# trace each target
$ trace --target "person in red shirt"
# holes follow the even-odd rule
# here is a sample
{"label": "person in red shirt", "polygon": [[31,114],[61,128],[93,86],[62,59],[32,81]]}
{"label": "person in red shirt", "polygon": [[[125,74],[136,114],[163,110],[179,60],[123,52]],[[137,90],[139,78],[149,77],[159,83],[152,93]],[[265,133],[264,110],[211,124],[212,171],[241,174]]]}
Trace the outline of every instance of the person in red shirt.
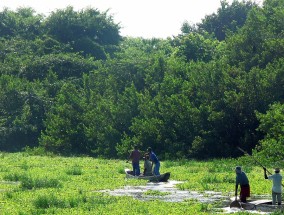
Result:
{"label": "person in red shirt", "polygon": [[133,160],[132,161],[133,173],[133,175],[138,176],[140,175],[140,166],[139,162],[141,157],[141,153],[138,149],[138,146],[136,145],[135,144],[134,149],[131,153],[129,157],[129,159]]}

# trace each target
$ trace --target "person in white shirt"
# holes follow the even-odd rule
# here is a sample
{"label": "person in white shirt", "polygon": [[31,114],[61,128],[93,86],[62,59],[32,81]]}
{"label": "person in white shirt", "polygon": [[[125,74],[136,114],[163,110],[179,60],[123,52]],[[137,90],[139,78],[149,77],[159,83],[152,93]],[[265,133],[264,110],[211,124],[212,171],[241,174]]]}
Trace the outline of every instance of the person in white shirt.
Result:
{"label": "person in white shirt", "polygon": [[280,170],[279,168],[275,168],[275,174],[268,176],[267,177],[267,172],[266,168],[262,168],[264,169],[264,175],[265,179],[271,180],[273,181],[272,192],[272,204],[275,205],[276,203],[276,198],[277,200],[278,205],[281,205],[281,201],[282,185],[282,175],[280,174]]}

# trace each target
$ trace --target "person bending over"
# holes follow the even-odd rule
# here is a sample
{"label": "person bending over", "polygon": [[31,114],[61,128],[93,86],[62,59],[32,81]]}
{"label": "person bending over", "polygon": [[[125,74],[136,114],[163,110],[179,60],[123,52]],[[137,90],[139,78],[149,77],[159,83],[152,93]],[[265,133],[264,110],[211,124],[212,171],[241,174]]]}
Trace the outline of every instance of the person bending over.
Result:
{"label": "person bending over", "polygon": [[250,187],[248,178],[246,174],[242,170],[240,166],[237,166],[235,169],[236,174],[236,178],[235,195],[235,199],[237,199],[237,195],[238,185],[240,185],[240,198],[241,202],[247,202],[247,197],[250,197]]}

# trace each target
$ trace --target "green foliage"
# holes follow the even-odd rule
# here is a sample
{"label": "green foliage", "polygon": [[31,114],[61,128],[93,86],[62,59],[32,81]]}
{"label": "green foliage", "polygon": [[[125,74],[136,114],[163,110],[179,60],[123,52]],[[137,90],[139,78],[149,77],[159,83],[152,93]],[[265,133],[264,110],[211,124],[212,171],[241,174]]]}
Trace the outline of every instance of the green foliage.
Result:
{"label": "green foliage", "polygon": [[44,18],[40,15],[35,15],[35,11],[31,8],[20,8],[15,12],[5,8],[4,10],[0,12],[0,17],[1,21],[0,26],[0,37],[10,38],[12,37],[19,36],[26,39],[34,39],[39,35],[41,34],[41,23],[43,19]]}
{"label": "green foliage", "polygon": [[283,19],[284,15],[282,7],[280,2],[276,5],[272,3],[275,1],[267,1],[264,7],[260,9],[255,9],[250,12],[245,24],[243,28],[236,34],[229,38],[228,45],[228,52],[230,64],[238,65],[242,68],[248,71],[253,67],[259,67],[264,68],[267,64],[272,62],[282,57],[283,57],[283,25],[280,26],[279,22]]}
{"label": "green foliage", "polygon": [[67,169],[66,173],[69,175],[82,175],[83,173],[82,168],[80,166],[76,165],[72,167],[68,169]]}
{"label": "green foliage", "polygon": [[[5,9],[0,13],[0,150],[17,151],[25,148],[28,154],[62,154],[66,155],[85,154],[98,157],[125,158],[134,144],[138,144],[142,151],[151,146],[160,159],[184,160],[190,158],[202,159],[239,156],[238,146],[250,151],[260,142],[259,150],[268,150],[270,141],[280,150],[281,135],[271,135],[273,125],[263,126],[270,120],[261,115],[269,110],[270,105],[283,103],[284,68],[283,11],[283,1],[264,1],[263,8],[254,3],[233,1],[231,5],[223,0],[216,14],[205,17],[199,25],[184,23],[181,34],[174,38],[161,39],[123,38],[119,35],[120,26],[114,22],[112,16],[91,7],[77,12],[71,7],[54,11],[47,18],[37,15],[31,8],[20,8],[15,12]],[[69,177],[85,175],[85,171],[74,167],[65,171]],[[22,170],[29,171],[30,165],[23,163]],[[6,176],[20,180],[20,175],[11,175]],[[211,181],[210,177],[203,180]]]}
{"label": "green foliage", "polygon": [[55,104],[49,113],[46,120],[46,131],[41,135],[40,144],[43,147],[48,151],[57,152],[67,154],[71,152],[84,152],[84,145],[83,147],[84,140],[84,136],[82,120],[83,103],[81,102],[81,98],[80,93],[72,83],[67,83],[63,85],[55,100]]}
{"label": "green foliage", "polygon": [[20,181],[26,177],[26,175],[22,173],[18,172],[14,172],[16,173],[10,173],[6,175],[4,175],[3,179],[7,181],[12,181],[16,182]]}
{"label": "green foliage", "polygon": [[[125,179],[124,172],[119,173],[119,169],[124,168],[130,168],[132,164],[126,164],[124,160],[117,160],[95,159],[88,157],[30,156],[25,153],[6,153],[4,157],[1,157],[1,168],[6,167],[11,177],[11,178],[5,177],[7,172],[0,171],[0,187],[1,193],[0,198],[2,214],[94,214],[155,214],[159,215],[166,214],[210,214],[215,213],[215,206],[210,203],[203,203],[196,199],[187,199],[182,202],[165,202],[157,198],[167,196],[170,192],[161,192],[154,189],[145,191],[141,197],[153,196],[158,200],[147,201],[143,201],[126,196],[112,196],[107,193],[108,190],[123,189],[124,187],[145,185],[148,182],[141,180]],[[178,180],[184,183],[177,184],[178,189],[190,192],[196,192],[206,195],[205,191],[215,191],[219,192],[224,196],[234,196],[235,177],[234,166],[241,165],[248,175],[251,185],[252,197],[256,197],[259,195],[270,195],[272,184],[263,179],[263,171],[260,167],[256,167],[251,161],[246,163],[243,159],[238,160],[232,159],[216,160],[202,161],[187,160],[173,161],[168,160],[161,163],[161,172],[171,172],[171,180]],[[66,171],[75,167],[82,168],[83,174],[77,175],[68,174]],[[21,183],[13,183],[9,181],[12,177],[13,173],[18,173]],[[22,164],[29,164],[29,168],[25,170],[21,169]]]}
{"label": "green foliage", "polygon": [[29,83],[25,80],[6,75],[0,76],[1,88],[0,86],[1,91],[0,95],[1,99],[0,105],[1,117],[0,116],[1,135],[0,148],[3,150],[13,151],[14,150],[18,150],[25,146],[33,146],[36,144],[36,140],[43,125],[42,121],[44,117],[45,100],[41,94],[36,90],[41,89],[35,84]]}
{"label": "green foliage", "polygon": [[284,107],[283,104],[278,103],[274,103],[276,104],[271,105],[269,109],[265,114],[257,113],[257,116],[260,121],[259,130],[266,134],[264,139],[260,142],[260,144],[257,149],[261,151],[257,154],[257,155],[261,157],[266,163],[269,162],[275,166],[275,167],[279,165],[282,161],[283,155],[283,141],[284,135],[283,131],[284,131],[283,125],[284,119],[283,115],[284,111]]}
{"label": "green foliage", "polygon": [[209,33],[214,35],[219,41],[225,40],[228,36],[230,34],[237,32],[239,28],[240,28],[245,24],[247,17],[249,13],[253,8],[257,7],[256,3],[249,1],[239,1],[235,0],[230,4],[225,0],[221,0],[221,7],[218,9],[216,14],[208,15],[203,19],[201,23],[198,24],[198,31],[205,31]]}
{"label": "green foliage", "polygon": [[51,71],[55,73],[59,79],[77,78],[81,78],[83,74],[92,71],[95,67],[94,62],[90,59],[85,59],[81,56],[76,54],[71,54],[73,53],[68,54],[55,54],[45,55],[41,57],[36,57],[30,62],[28,62],[27,66],[23,68],[20,74],[21,76],[26,78],[30,80],[35,80],[37,79],[42,80],[47,77],[49,72]]}
{"label": "green foliage", "polygon": [[59,183],[58,179],[43,178],[34,178],[30,176],[26,176],[21,179],[21,188],[24,189],[29,189],[46,188],[56,188],[61,186],[60,181]]}
{"label": "green foliage", "polygon": [[45,32],[50,35],[60,42],[65,44],[69,44],[73,47],[75,52],[82,52],[86,55],[91,55],[98,59],[105,59],[106,55],[105,50],[112,50],[108,47],[117,45],[121,39],[119,35],[119,25],[114,23],[112,17],[107,15],[107,12],[101,13],[97,9],[89,8],[82,10],[78,12],[74,11],[73,7],[70,6],[65,9],[52,12],[50,16],[45,20],[44,25]]}
{"label": "green foliage", "polygon": [[213,39],[212,39],[207,35],[204,36],[198,33],[190,33],[186,35],[181,37],[180,36],[180,41],[175,42],[179,44],[177,54],[177,56],[182,57],[180,56],[185,57],[187,61],[193,60],[194,61],[199,61],[208,62],[213,59],[213,58],[218,42]]}

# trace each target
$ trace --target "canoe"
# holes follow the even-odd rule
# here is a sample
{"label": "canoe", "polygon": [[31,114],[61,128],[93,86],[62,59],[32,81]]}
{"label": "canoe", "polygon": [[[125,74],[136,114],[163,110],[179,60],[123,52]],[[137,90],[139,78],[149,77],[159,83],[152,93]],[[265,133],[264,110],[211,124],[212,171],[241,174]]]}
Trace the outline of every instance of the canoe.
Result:
{"label": "canoe", "polygon": [[265,212],[283,211],[284,211],[284,204],[282,201],[282,205],[272,205],[272,201],[271,200],[263,199],[262,200],[258,200],[250,201],[246,203],[244,203],[240,202],[242,208],[246,210],[255,210]]}
{"label": "canoe", "polygon": [[126,177],[127,178],[142,179],[147,180],[153,182],[167,182],[170,177],[170,172],[165,173],[157,176],[154,175],[150,176],[146,176],[142,175],[136,176],[133,175],[133,171],[132,171],[129,169],[125,169]]}

